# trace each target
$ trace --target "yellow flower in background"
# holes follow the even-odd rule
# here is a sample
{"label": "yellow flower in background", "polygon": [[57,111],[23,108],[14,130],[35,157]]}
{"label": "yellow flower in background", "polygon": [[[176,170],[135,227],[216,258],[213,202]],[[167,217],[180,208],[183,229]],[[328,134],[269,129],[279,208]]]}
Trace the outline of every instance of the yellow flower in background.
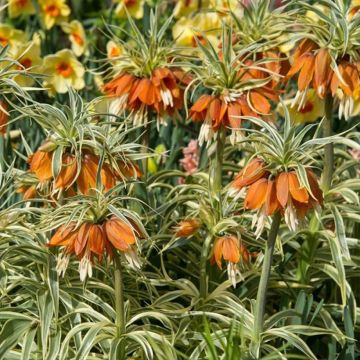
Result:
{"label": "yellow flower in background", "polygon": [[[318,119],[324,116],[325,112],[324,105],[324,101],[318,97],[313,89],[309,89],[308,94],[307,92],[306,99],[304,105],[301,109],[298,109],[297,105],[293,106],[292,107],[293,99],[285,100],[284,103],[288,110],[291,118],[294,122],[298,124],[302,124],[311,122],[315,122]],[[281,116],[284,116],[284,111],[281,102],[278,106],[277,111]]]}
{"label": "yellow flower in background", "polygon": [[234,12],[237,16],[241,16],[243,12],[243,8],[241,5],[239,0],[210,0],[210,4],[212,8],[221,13],[226,14],[230,11]]}
{"label": "yellow flower in background", "polygon": [[12,47],[20,45],[26,41],[26,36],[24,32],[20,30],[15,29],[12,27],[6,24],[0,24],[0,45],[4,47],[8,45]]}
{"label": "yellow flower in background", "polygon": [[69,34],[69,39],[72,45],[72,49],[73,51],[76,56],[80,56],[85,53],[86,45],[86,38],[84,29],[82,25],[79,21],[75,20],[71,21],[73,22],[67,23],[63,23],[61,26],[64,32],[68,34]]}
{"label": "yellow flower in background", "polygon": [[[9,52],[9,56],[14,59],[18,61],[19,65],[16,66],[18,70],[22,70],[32,72],[34,73],[39,72],[42,64],[41,53],[40,45],[41,45],[39,36],[35,35],[32,41],[29,42],[10,50]],[[24,75],[15,75],[14,80],[21,86],[29,86],[33,85],[35,81],[32,77]]]}
{"label": "yellow flower in background", "polygon": [[34,8],[32,0],[9,0],[8,3],[8,9],[10,18],[15,18],[21,15],[30,15],[35,14],[35,8]]}
{"label": "yellow flower in background", "polygon": [[[321,23],[322,19],[321,18],[318,14],[313,11],[310,11],[310,10],[306,12],[306,17],[310,20],[315,23]],[[329,8],[323,5],[318,4],[314,4],[313,7],[317,9],[320,12],[326,15],[330,14],[329,13]]]}
{"label": "yellow flower in background", "polygon": [[51,95],[55,92],[59,93],[66,93],[70,87],[71,87],[77,90],[83,89],[85,85],[84,78],[85,70],[83,66],[76,58],[73,52],[68,49],[63,49],[55,54],[46,56],[43,63],[43,74],[47,75],[48,77],[44,83],[44,86],[48,88]]}
{"label": "yellow flower in background", "polygon": [[219,15],[216,13],[199,13],[192,18],[187,18],[183,17],[178,20],[174,25],[172,29],[173,37],[177,45],[182,46],[188,46],[197,47],[196,37],[200,42],[205,43],[205,40],[202,34],[205,34],[209,41],[214,47],[220,42],[218,37],[221,33],[221,21]]}
{"label": "yellow flower in background", "polygon": [[350,17],[351,18],[357,14],[360,10],[360,0],[353,0],[351,4]]}
{"label": "yellow flower in background", "polygon": [[127,18],[126,9],[129,14],[132,17],[136,19],[140,19],[143,17],[144,13],[144,0],[113,0],[114,3],[118,3],[117,8],[116,6],[115,12],[116,16],[117,16],[121,18]]}
{"label": "yellow flower in background", "polygon": [[113,60],[117,58],[122,55],[123,55],[124,51],[121,45],[112,40],[108,41],[108,42],[106,46],[108,60]]}
{"label": "yellow flower in background", "polygon": [[67,17],[70,15],[70,9],[65,0],[39,0],[39,4],[41,9],[41,15],[45,28],[48,29],[52,28],[56,24],[62,23],[67,21]]}
{"label": "yellow flower in background", "polygon": [[[176,2],[176,5],[173,12],[174,16],[177,18],[184,16],[187,16],[194,12],[198,11],[199,1],[197,0],[181,0]],[[201,2],[201,7],[204,8],[208,8],[210,3],[210,0],[206,0]]]}

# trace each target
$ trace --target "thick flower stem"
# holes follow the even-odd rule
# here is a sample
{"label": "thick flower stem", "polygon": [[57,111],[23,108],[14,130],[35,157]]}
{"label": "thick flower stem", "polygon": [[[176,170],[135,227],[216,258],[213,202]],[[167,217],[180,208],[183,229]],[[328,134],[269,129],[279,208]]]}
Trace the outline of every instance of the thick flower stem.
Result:
{"label": "thick flower stem", "polygon": [[[216,205],[217,217],[216,221],[220,220],[222,215],[221,202],[222,178],[223,156],[226,137],[226,129],[220,129],[218,133],[216,146],[215,153],[211,166],[211,170],[210,172],[211,176],[210,183],[213,178],[212,185],[212,192],[215,197],[217,201]],[[208,288],[207,265],[207,261],[209,253],[211,242],[213,237],[210,233],[203,243],[200,262],[200,297],[204,300],[207,296]]]}
{"label": "thick flower stem", "polygon": [[281,220],[281,216],[278,211],[274,216],[268,239],[266,243],[264,258],[260,280],[257,295],[254,313],[254,327],[253,340],[251,350],[254,356],[259,357],[260,345],[260,336],[263,331],[266,299],[266,296],[270,274],[273,255],[276,240]]}
{"label": "thick flower stem", "polygon": [[[225,129],[220,129],[218,133],[215,154],[211,172],[213,180],[213,192],[217,199],[219,204],[218,211],[219,213],[221,210],[221,198],[222,182],[222,178],[223,158],[226,135]],[[221,214],[218,213],[220,219]]]}
{"label": "thick flower stem", "polygon": [[208,286],[207,281],[208,280],[207,273],[207,261],[210,247],[211,243],[212,237],[211,235],[208,235],[205,240],[202,247],[202,251],[200,261],[200,297],[202,300],[206,299],[208,290]]}
{"label": "thick flower stem", "polygon": [[[325,157],[322,184],[323,191],[325,193],[330,189],[332,181],[334,166],[334,150],[333,145],[334,144],[330,143],[325,145]],[[333,98],[330,93],[325,100],[325,117],[323,121],[323,136],[328,137],[332,136],[332,120],[333,102]]]}
{"label": "thick flower stem", "polygon": [[[115,267],[114,274],[114,282],[115,300],[116,322],[115,320],[117,338],[120,338],[123,333],[124,335],[125,329],[125,311],[124,304],[123,281],[121,264],[121,260],[119,255],[116,252],[114,255],[114,263]],[[124,346],[120,346],[120,353],[122,357],[124,354]]]}

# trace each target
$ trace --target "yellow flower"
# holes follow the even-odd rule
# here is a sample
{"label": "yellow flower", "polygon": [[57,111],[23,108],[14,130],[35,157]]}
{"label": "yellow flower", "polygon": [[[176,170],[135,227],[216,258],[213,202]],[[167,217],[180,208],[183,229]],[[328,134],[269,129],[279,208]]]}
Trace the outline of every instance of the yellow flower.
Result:
{"label": "yellow flower", "polygon": [[[176,5],[173,12],[174,16],[177,18],[184,16],[187,16],[192,13],[198,10],[199,2],[198,0],[181,0],[176,2]],[[208,8],[209,4],[209,0],[206,0],[201,2],[202,9],[203,8]]]}
{"label": "yellow flower", "polygon": [[[292,107],[293,99],[287,100],[284,103],[288,110],[291,118],[295,123],[302,124],[312,122],[314,122],[321,117],[323,117],[325,112],[324,107],[324,101],[318,97],[313,89],[309,89],[302,109],[298,109],[296,105]],[[277,110],[280,115],[284,115],[282,104],[279,104]]]}
{"label": "yellow flower", "polygon": [[8,25],[4,24],[0,24],[0,45],[4,47],[8,45],[11,47],[17,46],[25,42],[26,40],[26,36],[24,32],[20,30],[15,29],[12,27]]}
{"label": "yellow flower", "polygon": [[221,21],[219,15],[215,13],[199,13],[190,19],[183,17],[178,20],[174,25],[172,29],[173,38],[174,38],[177,45],[182,46],[190,46],[195,47],[197,46],[196,37],[200,42],[205,43],[205,39],[204,39],[202,34],[205,34],[209,41],[213,46],[217,46],[219,42],[218,36],[221,32]]}
{"label": "yellow flower", "polygon": [[22,15],[31,15],[35,13],[35,8],[34,8],[32,0],[9,0],[8,3],[8,9],[10,18],[14,18],[19,16]]}
{"label": "yellow flower", "polygon": [[67,21],[67,18],[70,14],[70,7],[66,4],[65,0],[39,0],[39,4],[41,9],[41,15],[45,28],[48,29],[52,28],[56,24],[58,24]]}
{"label": "yellow flower", "polygon": [[224,14],[225,13],[229,13],[227,12],[231,11],[235,13],[239,16],[242,15],[242,9],[243,9],[239,1],[237,0],[211,0],[210,2],[212,7],[217,11]]}
{"label": "yellow flower", "polygon": [[71,50],[67,49],[63,49],[55,54],[46,56],[44,59],[43,68],[43,73],[49,76],[44,83],[44,87],[48,87],[50,95],[56,92],[58,93],[66,93],[70,87],[79,90],[85,87],[84,76],[85,70],[83,66],[76,58]]}
{"label": "yellow flower", "polygon": [[124,51],[124,50],[121,45],[112,40],[108,41],[108,42],[106,46],[108,60],[113,60],[117,58],[122,55],[123,55]]}
{"label": "yellow flower", "polygon": [[[10,57],[18,61],[19,65],[15,66],[18,70],[29,71],[36,73],[40,68],[42,63],[41,54],[40,44],[40,40],[39,36],[34,36],[32,41],[21,45],[12,49],[10,49],[9,54]],[[30,86],[34,83],[34,79],[32,77],[24,75],[15,75],[14,80],[21,86]]]}
{"label": "yellow flower", "polygon": [[85,52],[86,46],[86,38],[84,29],[82,25],[79,21],[75,20],[71,21],[73,22],[68,23],[64,23],[61,25],[64,32],[68,34],[69,34],[69,41],[70,39],[72,45],[72,49],[76,56],[80,56]]}
{"label": "yellow flower", "polygon": [[[306,13],[306,17],[309,18],[307,19],[314,23],[320,23],[323,21],[319,15],[313,11],[308,10]],[[329,7],[323,6],[325,5],[316,4],[312,6],[317,9],[320,12],[326,15],[330,14],[329,13]]]}
{"label": "yellow flower", "polygon": [[360,0],[353,0],[351,4],[351,8],[350,13],[349,15],[350,19],[356,15],[360,10]]}
{"label": "yellow flower", "polygon": [[127,18],[126,9],[130,16],[137,19],[141,19],[143,17],[144,13],[144,0],[113,0],[114,3],[118,3],[118,4],[115,10],[115,14],[119,17],[122,18]]}

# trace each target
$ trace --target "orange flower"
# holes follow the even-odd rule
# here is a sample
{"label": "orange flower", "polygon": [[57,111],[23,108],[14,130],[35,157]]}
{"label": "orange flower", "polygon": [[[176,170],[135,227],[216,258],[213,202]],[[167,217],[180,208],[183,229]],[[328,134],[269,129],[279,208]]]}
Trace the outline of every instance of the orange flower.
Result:
{"label": "orange flower", "polygon": [[49,242],[47,246],[61,246],[66,247],[58,259],[57,269],[60,274],[64,274],[68,264],[70,255],[73,253],[80,259],[79,268],[80,277],[81,281],[85,280],[86,276],[92,277],[92,265],[96,257],[101,262],[106,252],[112,258],[114,249],[118,249],[126,255],[126,257],[130,257],[133,264],[139,264],[136,254],[132,248],[136,241],[135,231],[131,225],[113,216],[112,218],[107,220],[102,224],[96,224],[85,222],[78,227],[74,221],[66,225],[62,225],[56,232]]}
{"label": "orange flower", "polygon": [[130,161],[126,162],[122,160],[121,160],[117,162],[117,163],[120,173],[116,173],[117,179],[118,177],[121,181],[125,178],[134,178],[136,179],[141,177],[142,173],[138,165],[134,164]]}
{"label": "orange flower", "polygon": [[342,79],[339,79],[338,75],[334,72],[331,83],[331,91],[333,96],[338,93],[340,99],[339,112],[340,119],[343,115],[346,120],[352,115],[354,108],[354,99],[359,98],[360,92],[360,62],[351,63],[343,59],[338,66],[338,70],[340,75]]}
{"label": "orange flower", "polygon": [[[96,189],[96,178],[98,169],[98,165],[100,160],[99,157],[90,153],[84,153],[81,163],[81,169],[78,177],[76,181],[79,189],[83,194],[88,194],[91,189]],[[115,178],[113,172],[108,164],[103,164],[101,171],[101,181],[106,191],[110,190],[111,188],[115,186]]]}
{"label": "orange flower", "polygon": [[37,151],[29,157],[28,161],[30,165],[30,171],[34,173],[40,181],[44,181],[49,180],[52,178],[52,152],[38,151]]}
{"label": "orange flower", "polygon": [[238,129],[242,126],[240,116],[259,116],[259,114],[268,115],[270,114],[271,107],[269,99],[278,99],[272,90],[263,88],[249,91],[245,94],[236,97],[220,95],[202,95],[194,104],[191,108],[189,114],[191,119],[195,122],[203,122],[199,136],[199,145],[203,145],[204,141],[210,142],[215,132],[219,130],[221,126],[231,128],[232,134],[230,139],[232,143],[241,138],[241,133]]}
{"label": "orange flower", "polygon": [[227,269],[228,273],[228,277],[234,287],[236,287],[236,275],[240,273],[237,265],[241,260],[248,264],[250,259],[250,255],[246,247],[242,244],[240,242],[238,238],[232,235],[227,235],[216,239],[214,246],[214,253],[213,258],[216,263],[221,270],[222,266],[222,258],[228,263]]}
{"label": "orange flower", "polygon": [[178,237],[188,237],[192,235],[197,231],[200,226],[200,222],[198,219],[190,218],[188,219],[183,220],[176,226],[175,230],[176,230],[175,236]]}
{"label": "orange flower", "polygon": [[136,240],[134,229],[130,225],[116,217],[113,217],[107,221],[105,225],[106,234],[108,239],[114,247],[121,251],[125,251],[129,249],[131,245],[135,244]]}
{"label": "orange flower", "polygon": [[308,183],[310,187],[310,191],[301,185],[296,172],[294,171],[279,173],[273,181],[271,173],[265,170],[264,163],[259,159],[253,159],[237,176],[230,188],[230,192],[233,196],[244,187],[249,186],[245,197],[244,204],[244,209],[259,210],[253,219],[253,226],[257,225],[255,234],[258,238],[263,231],[266,217],[280,211],[284,214],[285,220],[290,229],[295,231],[300,220],[303,220],[309,210],[323,203],[322,193],[319,187],[316,177],[312,171],[308,169],[306,171]]}
{"label": "orange flower", "polygon": [[334,73],[331,67],[332,60],[328,49],[324,48],[319,48],[312,40],[304,39],[297,48],[294,55],[294,61],[286,77],[290,78],[299,72],[298,81],[298,93],[296,99],[300,101],[300,108],[303,106],[304,96],[311,84],[319,97],[323,99],[330,91],[330,86],[333,74]]}
{"label": "orange flower", "polygon": [[110,107],[110,113],[120,114],[125,110],[134,111],[136,120],[141,123],[147,111],[152,110],[160,115],[159,120],[163,114],[173,115],[175,111],[182,108],[183,104],[183,91],[180,87],[179,70],[175,71],[165,68],[158,68],[153,70],[152,74],[150,78],[138,78],[131,74],[125,73],[121,74],[103,86],[103,91],[114,99]]}
{"label": "orange flower", "polygon": [[4,135],[6,133],[6,129],[8,120],[8,114],[4,111],[7,111],[7,104],[4,100],[0,100],[0,135]]}
{"label": "orange flower", "polygon": [[285,221],[291,230],[295,231],[299,222],[299,218],[303,219],[309,209],[313,208],[319,204],[322,205],[323,199],[322,194],[315,176],[310,170],[307,170],[307,176],[310,187],[311,193],[304,187],[300,185],[300,182],[295,171],[280,173],[276,178],[276,195],[279,203],[284,210]]}
{"label": "orange flower", "polygon": [[60,172],[55,181],[55,189],[60,188],[64,189],[65,188],[69,187],[74,181],[77,173],[77,165],[75,157],[75,156],[72,155],[67,153],[62,155],[62,167]]}
{"label": "orange flower", "polygon": [[230,191],[231,195],[236,193],[244,187],[248,186],[252,184],[256,181],[263,177],[267,174],[265,167],[264,161],[258,158],[255,158],[248,163],[238,174],[235,178],[231,185]]}
{"label": "orange flower", "polygon": [[18,193],[23,193],[23,198],[25,201],[30,200],[36,197],[37,194],[36,185],[33,185],[29,186],[23,186],[19,187],[16,191]]}

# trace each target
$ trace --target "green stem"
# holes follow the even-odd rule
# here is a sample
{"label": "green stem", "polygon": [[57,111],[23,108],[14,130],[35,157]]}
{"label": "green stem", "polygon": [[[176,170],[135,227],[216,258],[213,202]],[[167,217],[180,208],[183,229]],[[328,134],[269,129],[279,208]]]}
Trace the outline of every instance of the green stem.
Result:
{"label": "green stem", "polygon": [[[145,116],[144,131],[142,142],[143,147],[145,151],[147,151],[149,147],[150,135],[150,129],[149,118]],[[145,183],[147,182],[148,172],[148,159],[146,158],[145,157],[142,161],[143,179]]]}
{"label": "green stem", "polygon": [[[330,188],[332,181],[334,166],[334,150],[333,145],[334,144],[330,143],[325,145],[325,152],[324,167],[323,172],[322,187],[325,194]],[[325,100],[325,117],[323,121],[323,136],[328,137],[332,136],[332,120],[333,102],[333,98],[330,93]]]}
{"label": "green stem", "polygon": [[222,175],[223,159],[224,149],[226,137],[226,129],[220,129],[218,133],[216,151],[214,158],[214,162],[212,167],[213,183],[213,191],[218,201],[219,206],[218,210],[219,220],[221,217],[221,201],[222,179]]}
{"label": "green stem", "polygon": [[[217,135],[216,152],[213,158],[213,162],[211,166],[211,178],[213,178],[212,187],[212,191],[215,196],[217,200],[217,206],[216,211],[217,217],[217,221],[221,220],[222,215],[221,202],[222,178],[223,156],[226,137],[226,129],[220,129]],[[203,243],[200,262],[200,295],[202,300],[206,299],[208,291],[207,261],[212,240],[213,236],[209,234]]]}
{"label": "green stem", "polygon": [[200,261],[200,296],[202,300],[206,299],[208,291],[208,286],[207,267],[207,263],[210,245],[211,245],[212,236],[208,235],[203,244],[202,249]]}
{"label": "green stem", "polygon": [[281,218],[280,212],[278,212],[274,215],[268,239],[266,243],[264,258],[260,280],[257,295],[254,313],[254,335],[252,345],[252,349],[255,349],[254,353],[257,359],[259,357],[260,343],[260,336],[263,331],[265,310],[266,298],[267,291],[270,274],[273,255],[276,240],[280,224]]}
{"label": "green stem", "polygon": [[119,338],[125,331],[125,313],[124,302],[123,283],[122,270],[120,257],[115,251],[114,256],[114,263],[115,267],[114,274],[114,281],[115,301],[116,321],[117,337]]}

